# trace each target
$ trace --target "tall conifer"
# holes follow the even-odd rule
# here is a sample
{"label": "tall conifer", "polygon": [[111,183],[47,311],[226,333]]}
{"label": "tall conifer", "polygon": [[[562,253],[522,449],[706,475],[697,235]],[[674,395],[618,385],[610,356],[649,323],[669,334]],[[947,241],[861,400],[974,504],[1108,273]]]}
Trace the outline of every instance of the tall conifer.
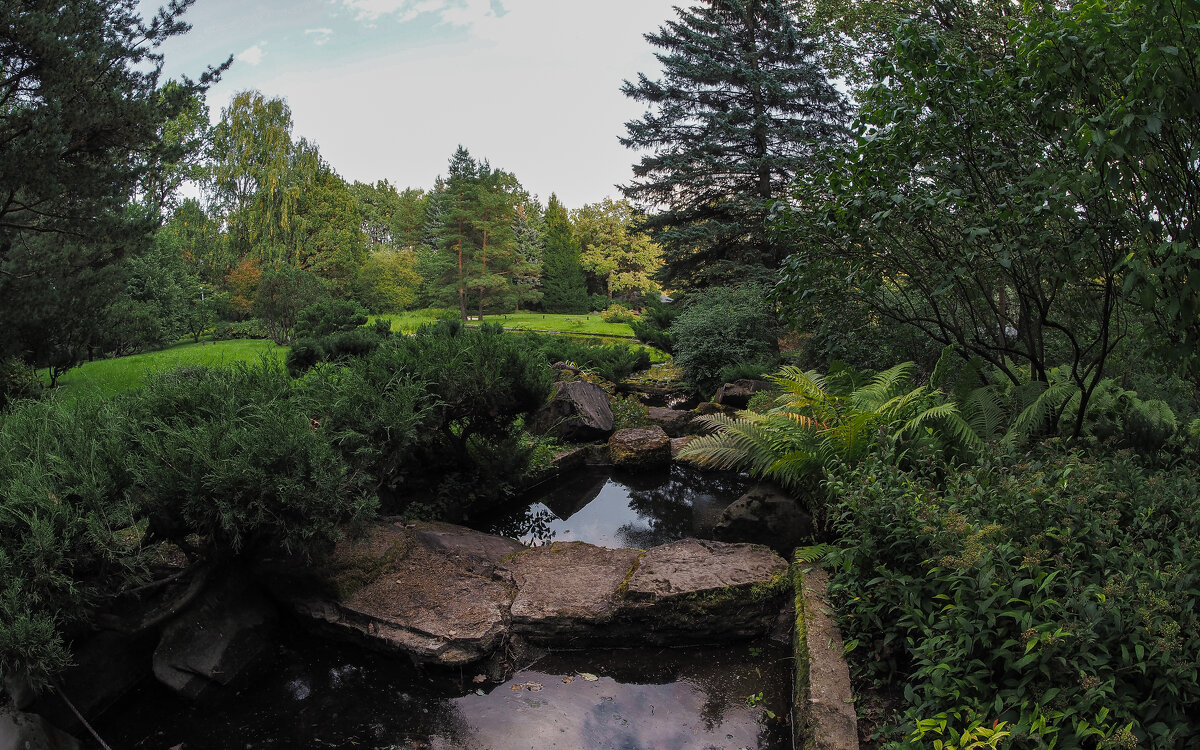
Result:
{"label": "tall conifer", "polygon": [[622,93],[650,106],[643,118],[626,123],[628,135],[620,141],[629,148],[650,151],[633,168],[636,180],[621,188],[625,195],[651,213],[646,226],[665,251],[669,279],[686,284],[732,280],[746,275],[748,266],[774,268],[787,253],[769,240],[766,224],[771,202],[784,196],[788,183],[799,173],[814,168],[813,157],[821,145],[843,138],[847,108],[844,98],[828,81],[819,59],[818,46],[799,29],[800,3],[791,0],[708,0],[688,9],[675,8],[679,17],[644,37],[657,49],[664,75],[657,81],[640,74],[636,83],[626,81]]}
{"label": "tall conifer", "polygon": [[548,313],[586,313],[589,306],[585,274],[580,262],[580,245],[573,232],[566,209],[558,200],[555,194],[551,194],[545,216],[545,231],[543,237],[545,251],[542,268],[543,290],[543,307]]}

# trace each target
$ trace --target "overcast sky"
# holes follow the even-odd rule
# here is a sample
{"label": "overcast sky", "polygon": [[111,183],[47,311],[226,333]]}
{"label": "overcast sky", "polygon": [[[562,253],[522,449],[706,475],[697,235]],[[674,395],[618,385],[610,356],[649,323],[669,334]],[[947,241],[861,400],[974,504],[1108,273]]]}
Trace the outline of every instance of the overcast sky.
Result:
{"label": "overcast sky", "polygon": [[[214,121],[235,92],[251,88],[287,100],[293,112],[294,134],[317,142],[324,156],[347,181],[388,179],[400,187],[430,188],[459,143],[497,167],[511,171],[544,202],[552,191],[570,208],[619,194],[613,185],[629,181],[636,154],[617,143],[626,121],[639,117],[645,108],[620,94],[621,82],[643,72],[657,78],[658,64],[643,36],[674,16],[671,0],[198,0],[185,16],[194,29],[164,46],[166,75],[196,74],[233,54],[236,62],[207,98]],[[161,4],[142,0],[144,12]]]}

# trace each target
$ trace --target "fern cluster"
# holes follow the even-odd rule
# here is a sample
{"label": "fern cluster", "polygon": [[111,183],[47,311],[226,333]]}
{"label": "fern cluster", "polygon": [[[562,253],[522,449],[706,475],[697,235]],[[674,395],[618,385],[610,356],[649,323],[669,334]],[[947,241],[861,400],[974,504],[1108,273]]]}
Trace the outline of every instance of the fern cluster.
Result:
{"label": "fern cluster", "polygon": [[699,420],[714,432],[689,444],[682,455],[710,469],[747,471],[756,477],[772,479],[788,489],[798,490],[834,465],[859,463],[874,447],[887,447],[899,456],[911,451],[940,451],[966,457],[977,455],[985,446],[977,431],[963,418],[955,404],[929,385],[912,386],[913,363],[904,363],[879,373],[866,384],[842,393],[819,373],[788,366],[771,378],[782,390],[773,407],[763,413],[741,412],[735,417],[717,414]]}

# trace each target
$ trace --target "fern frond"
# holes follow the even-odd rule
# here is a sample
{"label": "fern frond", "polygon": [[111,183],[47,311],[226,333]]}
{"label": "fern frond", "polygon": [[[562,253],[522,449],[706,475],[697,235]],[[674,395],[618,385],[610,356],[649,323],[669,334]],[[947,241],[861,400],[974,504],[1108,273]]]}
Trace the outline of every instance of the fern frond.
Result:
{"label": "fern frond", "polygon": [[862,411],[873,411],[896,395],[900,389],[908,382],[915,367],[914,362],[904,362],[877,374],[869,384],[860,388],[850,395],[848,402],[856,409]]}
{"label": "fern frond", "polygon": [[1042,427],[1053,412],[1061,409],[1064,404],[1078,392],[1078,387],[1069,382],[1058,382],[1042,388],[1041,392],[1016,418],[1003,439],[1006,444],[1012,445],[1031,436]]}
{"label": "fern frond", "polygon": [[793,558],[796,562],[804,564],[814,563],[832,553],[840,551],[838,547],[823,543],[809,546],[796,548],[793,553]]}

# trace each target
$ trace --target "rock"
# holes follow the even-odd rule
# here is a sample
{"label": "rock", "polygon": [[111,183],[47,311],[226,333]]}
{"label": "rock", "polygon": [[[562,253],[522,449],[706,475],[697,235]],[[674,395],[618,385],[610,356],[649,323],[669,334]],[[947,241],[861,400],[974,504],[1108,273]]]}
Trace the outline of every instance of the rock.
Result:
{"label": "rock", "polygon": [[0,750],[83,750],[80,742],[70,735],[56,728],[40,715],[13,710],[11,707],[0,708]]}
{"label": "rock", "polygon": [[615,466],[628,469],[641,469],[661,466],[669,464],[671,458],[670,449],[670,439],[660,426],[622,429],[613,434],[609,441],[609,451],[612,462]]}
{"label": "rock", "polygon": [[536,643],[551,643],[568,646],[577,641],[595,641],[613,619],[622,587],[642,553],[631,549],[606,549],[579,542],[559,543],[532,549],[514,557],[505,565],[518,589],[511,608],[513,631]]}
{"label": "rock", "polygon": [[277,619],[274,607],[251,583],[239,577],[231,577],[206,591],[197,604],[183,613],[166,627],[153,657],[153,671],[158,680],[183,697],[194,700],[215,686],[226,686],[262,662],[272,648],[270,633]]}
{"label": "rock", "polygon": [[721,386],[714,397],[714,401],[719,404],[740,409],[746,408],[754,393],[771,388],[771,383],[766,381],[747,379],[740,379],[731,383],[727,383]]}
{"label": "rock", "polygon": [[607,393],[597,385],[584,381],[558,382],[554,396],[537,414],[533,421],[532,428],[535,433],[548,435],[566,442],[588,442],[607,439],[613,431],[614,421]]}
{"label": "rock", "polygon": [[686,445],[696,438],[693,436],[685,436],[671,439],[670,444],[671,456],[672,460],[677,460],[680,453]]}
{"label": "rock", "polygon": [[756,637],[767,633],[778,612],[785,563],[768,550],[755,546],[688,540],[646,551],[602,548],[576,541],[531,549],[512,546],[516,543],[445,524],[383,523],[357,541],[340,541],[330,562],[320,570],[327,595],[291,588],[287,602],[319,631],[380,650],[403,653],[418,662],[449,666],[483,661],[493,654],[526,642],[542,646],[626,645],[710,642],[728,637]]}
{"label": "rock", "polygon": [[715,414],[724,414],[732,417],[736,413],[736,409],[713,402],[702,402],[692,410],[692,414],[698,416],[707,416]]}
{"label": "rock", "polygon": [[679,437],[687,434],[689,428],[694,415],[689,411],[658,407],[649,407],[648,411],[650,420],[661,427],[670,437]]}
{"label": "rock", "polygon": [[660,643],[692,643],[759,636],[768,632],[778,615],[779,606],[788,587],[788,564],[768,548],[755,545],[685,539],[648,550],[627,583],[625,602],[616,617],[619,621],[645,623],[647,640]]}
{"label": "rock", "polygon": [[518,543],[468,530],[449,531],[446,525],[418,525],[411,529],[394,523],[373,527],[362,540],[339,542],[323,575],[334,595],[326,597],[290,594],[288,603],[320,631],[379,650],[404,653],[419,663],[455,665],[478,661],[502,644],[508,628],[508,612],[514,595],[503,579],[495,574],[494,560],[508,550],[524,549]]}
{"label": "rock", "polygon": [[813,520],[810,514],[803,510],[793,497],[773,485],[761,483],[754,486],[741,497],[724,510],[720,520],[713,530],[713,536],[724,541],[751,542],[767,545],[778,551],[790,552],[794,548],[811,542],[814,533]]}

